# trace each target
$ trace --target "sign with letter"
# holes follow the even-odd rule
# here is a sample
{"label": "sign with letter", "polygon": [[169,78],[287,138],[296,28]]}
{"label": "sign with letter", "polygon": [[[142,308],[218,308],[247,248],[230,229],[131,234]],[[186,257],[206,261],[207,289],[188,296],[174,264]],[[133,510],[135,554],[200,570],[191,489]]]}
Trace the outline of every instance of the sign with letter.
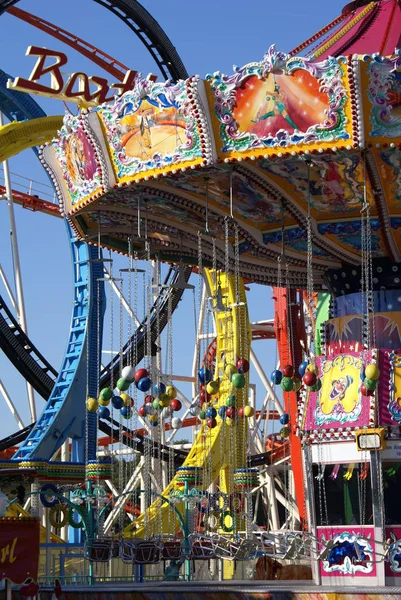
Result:
{"label": "sign with letter", "polygon": [[0,518],[0,580],[7,579],[16,584],[22,584],[29,578],[37,580],[38,573],[39,551],[40,533],[39,520],[27,518],[6,518]]}

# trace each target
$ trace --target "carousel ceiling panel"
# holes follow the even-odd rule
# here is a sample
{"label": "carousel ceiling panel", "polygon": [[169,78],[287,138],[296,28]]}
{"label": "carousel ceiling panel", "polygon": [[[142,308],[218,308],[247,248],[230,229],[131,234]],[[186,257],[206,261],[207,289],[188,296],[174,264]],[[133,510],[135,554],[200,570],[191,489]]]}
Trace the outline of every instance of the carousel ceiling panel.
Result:
{"label": "carousel ceiling panel", "polygon": [[[361,220],[354,220],[352,221],[342,221],[326,223],[319,223],[318,228],[319,234],[332,242],[341,248],[354,253],[361,257]],[[380,221],[377,218],[370,221],[371,227],[371,249],[373,258],[380,258],[388,255],[385,239],[381,227]]]}
{"label": "carousel ceiling panel", "polygon": [[[306,161],[296,157],[279,161],[264,159],[258,161],[258,169],[272,182],[284,192],[294,206],[306,214],[309,195],[310,195],[312,217],[318,221],[332,218],[334,213],[338,220],[355,215],[359,215],[363,196],[364,178],[364,168],[361,155],[354,152],[338,152],[334,154],[311,157],[310,172],[310,181],[308,189],[308,166]],[[376,207],[370,183],[367,182],[367,199],[372,208],[372,213],[376,213]]]}

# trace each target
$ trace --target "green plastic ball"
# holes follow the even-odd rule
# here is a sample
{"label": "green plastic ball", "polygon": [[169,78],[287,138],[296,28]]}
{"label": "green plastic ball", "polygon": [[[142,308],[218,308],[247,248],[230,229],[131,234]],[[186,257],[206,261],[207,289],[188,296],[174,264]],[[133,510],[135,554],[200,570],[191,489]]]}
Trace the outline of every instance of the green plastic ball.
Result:
{"label": "green plastic ball", "polygon": [[199,414],[199,418],[203,420],[206,419],[206,412],[205,410],[201,410]]}
{"label": "green plastic ball", "polygon": [[113,392],[111,388],[107,387],[101,390],[99,395],[99,399],[103,401],[110,401],[113,395]]}
{"label": "green plastic ball", "polygon": [[378,384],[378,380],[376,379],[371,379],[365,378],[364,380],[364,384],[367,390],[375,390]]}
{"label": "green plastic ball", "polygon": [[236,403],[236,397],[233,395],[231,395],[227,397],[226,402],[225,401],[226,406],[231,407],[235,407]]}
{"label": "green plastic ball", "polygon": [[130,386],[130,382],[127,380],[123,378],[119,378],[121,379],[118,379],[116,386],[120,391],[127,391]]}
{"label": "green plastic ball", "polygon": [[234,373],[231,378],[231,382],[234,387],[238,389],[243,388],[245,387],[246,381],[245,376],[241,373]]}
{"label": "green plastic ball", "polygon": [[322,387],[322,383],[320,378],[318,378],[315,385],[310,388],[311,391],[316,392],[320,391],[321,387]]}
{"label": "green plastic ball", "polygon": [[283,391],[290,392],[292,391],[294,387],[294,383],[292,378],[288,377],[283,377],[280,384]]}

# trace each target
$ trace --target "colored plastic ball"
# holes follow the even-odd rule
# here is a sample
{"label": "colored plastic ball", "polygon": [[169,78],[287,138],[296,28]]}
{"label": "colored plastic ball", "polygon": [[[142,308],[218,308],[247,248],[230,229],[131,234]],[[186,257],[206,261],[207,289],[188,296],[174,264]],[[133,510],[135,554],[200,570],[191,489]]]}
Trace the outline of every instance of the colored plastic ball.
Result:
{"label": "colored plastic ball", "polygon": [[303,381],[305,385],[310,387],[316,384],[317,378],[316,374],[313,372],[309,370],[306,370],[304,375],[303,377]]}
{"label": "colored plastic ball", "polygon": [[126,406],[126,405],[122,407],[120,411],[121,414],[124,418],[129,419],[132,415],[132,411],[130,406]]}
{"label": "colored plastic ball", "polygon": [[155,414],[149,414],[147,417],[149,422],[151,423],[158,422],[158,416],[155,410]]}
{"label": "colored plastic ball", "polygon": [[311,391],[316,392],[320,391],[320,390],[322,387],[322,382],[320,378],[317,378],[316,383],[312,386],[311,387]]}
{"label": "colored plastic ball", "polygon": [[301,380],[297,377],[294,377],[293,379],[294,389],[297,393],[299,391],[302,385],[302,384]]}
{"label": "colored plastic ball", "polygon": [[217,423],[216,419],[214,418],[209,418],[207,421],[207,425],[209,429],[216,427]]}
{"label": "colored plastic ball", "polygon": [[98,402],[100,406],[102,406],[106,407],[110,404],[110,400],[108,399],[103,399],[99,396]]}
{"label": "colored plastic ball", "polygon": [[155,396],[157,396],[166,393],[166,385],[162,382],[158,382],[160,383],[156,383],[153,387],[153,392]]}
{"label": "colored plastic ball", "polygon": [[99,418],[104,419],[108,419],[110,416],[110,410],[105,406],[100,406],[98,410],[98,412]]}
{"label": "colored plastic ball", "polygon": [[203,367],[198,370],[198,376],[200,383],[205,384],[212,380],[212,374],[210,370],[204,367]]}
{"label": "colored plastic ball", "polygon": [[227,397],[226,402],[225,401],[226,406],[230,407],[234,407],[236,404],[236,397],[233,395],[231,395]]}
{"label": "colored plastic ball", "polygon": [[86,402],[87,410],[91,412],[95,412],[97,411],[99,406],[98,402],[96,398],[89,397]]}
{"label": "colored plastic ball", "polygon": [[217,413],[216,409],[213,407],[209,407],[206,412],[206,416],[209,420],[210,418],[214,419],[216,417]]}
{"label": "colored plastic ball", "polygon": [[123,399],[119,396],[115,395],[114,397],[113,395],[112,402],[113,408],[117,410],[121,409],[124,404],[124,403]]}
{"label": "colored plastic ball", "polygon": [[371,379],[365,378],[364,383],[365,386],[367,390],[374,390],[376,389],[378,384],[378,380],[376,379]]}
{"label": "colored plastic ball", "polygon": [[127,394],[123,393],[121,393],[120,396],[123,401],[124,405],[128,406],[132,406],[134,403],[132,397]]}
{"label": "colored plastic ball", "polygon": [[158,426],[159,422],[157,419],[156,421],[153,421],[149,423],[154,427]]}
{"label": "colored plastic ball", "polygon": [[372,380],[376,380],[378,379],[380,375],[380,371],[376,365],[374,364],[368,364],[365,368],[365,377],[368,379]]}
{"label": "colored plastic ball", "polygon": [[279,421],[280,419],[280,424],[285,425],[287,425],[289,422],[290,418],[288,413],[284,413],[280,416]]}
{"label": "colored plastic ball", "polygon": [[294,386],[294,382],[293,382],[292,378],[288,377],[283,377],[280,384],[282,389],[286,392],[290,392],[293,390]]}
{"label": "colored plastic ball", "polygon": [[[99,401],[110,401],[113,395],[113,392],[111,388],[110,387],[106,387],[101,390],[99,394]],[[107,406],[105,403],[104,406]]]}
{"label": "colored plastic ball", "polygon": [[166,392],[165,394],[163,394],[159,397],[160,401],[159,403],[162,408],[168,408],[170,405],[171,401]]}
{"label": "colored plastic ball", "polygon": [[177,411],[181,410],[182,406],[182,404],[180,400],[178,399],[174,399],[170,401],[170,406],[173,411]]}
{"label": "colored plastic ball", "polygon": [[134,368],[130,366],[127,366],[122,369],[121,376],[128,381],[133,382],[135,379],[135,372]]}
{"label": "colored plastic ball", "polygon": [[140,379],[138,383],[138,389],[143,392],[147,392],[150,388],[152,384],[151,379],[148,377],[144,377]]}
{"label": "colored plastic ball", "polygon": [[243,418],[244,416],[244,407],[240,407],[238,410],[238,414],[237,412],[239,418]]}
{"label": "colored plastic ball", "polygon": [[117,382],[116,386],[119,391],[126,391],[130,387],[131,383],[125,379],[123,378],[119,378]]}
{"label": "colored plastic ball", "polygon": [[368,390],[364,384],[363,382],[360,387],[360,391],[363,396],[373,396],[375,392],[373,391],[375,390]]}
{"label": "colored plastic ball", "polygon": [[200,390],[199,395],[199,400],[202,401],[206,401],[210,399],[208,394],[207,393],[205,388],[203,386]]}
{"label": "colored plastic ball", "polygon": [[217,394],[219,390],[220,382],[216,380],[214,380],[207,383],[206,387],[206,391],[209,395],[213,395]]}
{"label": "colored plastic ball", "polygon": [[173,417],[171,420],[171,427],[174,429],[178,429],[182,427],[182,420],[178,417]]}
{"label": "colored plastic ball", "polygon": [[362,369],[360,372],[360,377],[361,381],[364,381],[365,377],[365,369]]}
{"label": "colored plastic ball", "polygon": [[283,376],[283,377],[292,378],[294,374],[294,368],[292,365],[288,364],[284,366],[282,370]]}
{"label": "colored plastic ball", "polygon": [[196,404],[192,404],[190,407],[189,411],[192,416],[199,416],[201,410],[200,406]]}
{"label": "colored plastic ball", "polygon": [[134,375],[134,379],[136,383],[139,383],[141,379],[150,377],[149,376],[149,374],[147,370],[148,369],[142,368],[136,371]]}
{"label": "colored plastic ball", "polygon": [[226,414],[227,408],[226,406],[222,406],[218,409],[218,413],[219,417],[223,420],[226,418]]}
{"label": "colored plastic ball", "polygon": [[239,373],[241,373],[246,374],[249,370],[250,366],[248,360],[243,358],[241,358],[237,360],[236,365]]}
{"label": "colored plastic ball", "polygon": [[238,372],[237,368],[235,365],[231,364],[227,364],[224,371],[226,377],[227,377],[230,381],[233,374]]}
{"label": "colored plastic ball", "polygon": [[276,385],[278,385],[281,383],[282,377],[283,376],[281,371],[276,369],[277,370],[273,370],[271,374],[271,382]]}
{"label": "colored plastic ball", "polygon": [[148,416],[152,416],[156,414],[157,412],[157,410],[153,407],[153,403],[149,403],[143,406],[145,406],[145,414]]}
{"label": "colored plastic ball", "polygon": [[231,419],[234,419],[236,414],[236,408],[234,407],[228,407],[226,411],[226,416]]}
{"label": "colored plastic ball", "polygon": [[160,407],[160,402],[158,398],[155,398],[152,403],[152,407],[156,410],[158,410]]}
{"label": "colored plastic ball", "polygon": [[246,405],[244,408],[244,416],[248,418],[253,417],[255,412],[253,407],[249,405]]}
{"label": "colored plastic ball", "polygon": [[290,433],[290,428],[288,427],[283,427],[280,431],[280,437],[284,439],[289,437]]}
{"label": "colored plastic ball", "polygon": [[206,412],[205,410],[201,410],[199,413],[199,418],[203,420],[206,419]]}
{"label": "colored plastic ball", "polygon": [[143,405],[139,408],[138,413],[141,417],[145,417],[146,415],[146,409],[145,405]]}
{"label": "colored plastic ball", "polygon": [[166,391],[167,392],[165,392],[170,400],[173,400],[176,396],[177,392],[175,387],[173,386],[167,386]]}
{"label": "colored plastic ball", "polygon": [[304,374],[308,365],[308,363],[307,361],[303,361],[299,366],[298,368],[298,372],[301,377],[303,377]]}
{"label": "colored plastic ball", "polygon": [[237,373],[232,376],[231,382],[234,387],[238,389],[244,388],[246,383],[246,381],[245,376],[241,373]]}
{"label": "colored plastic ball", "polygon": [[234,425],[235,422],[234,419],[227,417],[226,416],[225,422],[227,426],[231,426]]}
{"label": "colored plastic ball", "polygon": [[319,373],[319,370],[316,364],[311,363],[306,367],[306,371],[314,372],[317,377]]}
{"label": "colored plastic ball", "polygon": [[151,395],[146,395],[144,399],[144,402],[145,404],[152,403],[154,399],[155,398]]}

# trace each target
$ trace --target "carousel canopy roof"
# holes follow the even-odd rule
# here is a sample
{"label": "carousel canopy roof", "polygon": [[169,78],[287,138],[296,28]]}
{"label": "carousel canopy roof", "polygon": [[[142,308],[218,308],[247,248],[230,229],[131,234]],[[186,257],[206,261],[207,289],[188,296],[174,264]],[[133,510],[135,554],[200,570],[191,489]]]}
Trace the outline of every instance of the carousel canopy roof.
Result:
{"label": "carousel canopy roof", "polygon": [[[169,262],[181,260],[198,264],[198,232],[205,229],[207,212],[209,234],[202,234],[203,261],[212,260],[212,231],[216,238],[217,262],[224,268],[224,243],[225,219],[229,213],[231,184],[234,218],[239,227],[241,272],[248,280],[277,284],[277,261],[284,245],[289,271],[287,283],[304,288],[307,278],[307,245],[306,226],[309,206],[312,226],[313,271],[316,286],[322,286],[327,270],[361,263],[361,207],[365,197],[370,206],[372,257],[401,261],[401,151],[399,143],[401,132],[401,58],[397,54],[387,57],[373,55],[321,58],[312,60],[282,53],[271,47],[260,62],[248,64],[228,75],[216,72],[202,80],[195,76],[175,84],[155,82],[138,76],[134,88],[112,103],[81,112],[78,116],[66,115],[59,137],[41,153],[56,183],[62,208],[79,237],[95,243],[100,229],[102,245],[127,253],[129,238],[135,251],[142,255],[147,236],[152,253]],[[360,6],[346,16],[345,23],[367,11],[358,21],[359,25],[375,10],[376,17],[369,27],[379,27],[380,15],[387,15],[388,40],[392,29],[390,16],[400,9],[398,3],[389,0]],[[233,238],[234,226],[230,219],[229,232]]]}

